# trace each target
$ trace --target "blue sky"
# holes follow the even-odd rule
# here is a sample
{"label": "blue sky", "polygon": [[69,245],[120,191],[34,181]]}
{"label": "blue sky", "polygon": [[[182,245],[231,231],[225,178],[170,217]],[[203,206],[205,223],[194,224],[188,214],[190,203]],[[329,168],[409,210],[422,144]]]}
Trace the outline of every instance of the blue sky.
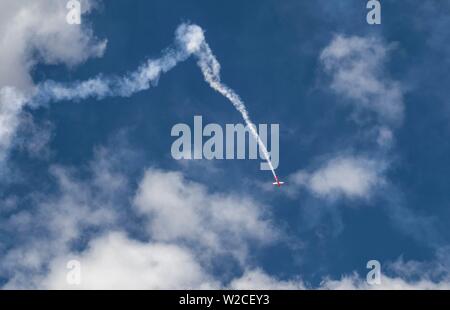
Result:
{"label": "blue sky", "polygon": [[[6,288],[219,288],[448,288],[449,195],[447,155],[450,151],[448,118],[450,112],[446,95],[448,82],[450,6],[440,1],[412,1],[408,6],[398,1],[382,1],[382,25],[367,25],[365,1],[184,1],[82,1],[83,14],[81,26],[66,24],[64,1],[48,0],[36,5],[29,1],[19,5],[0,1],[9,16],[0,26],[1,46],[9,49],[0,53],[1,144],[0,283]],[[149,59],[157,59],[174,41],[176,28],[183,23],[198,25],[221,66],[221,79],[241,97],[255,123],[280,124],[280,164],[276,173],[288,184],[280,189],[270,188],[271,172],[259,170],[259,160],[174,160],[171,155],[171,127],[178,123],[192,124],[194,115],[202,115],[204,123],[243,123],[240,115],[226,99],[207,85],[193,55],[162,75],[154,85],[129,96],[59,100],[41,104],[32,96],[49,79],[69,88],[100,74],[101,79],[129,75]],[[384,277],[380,286],[374,287],[365,283],[368,260],[379,260]],[[66,262],[73,259],[81,262],[82,280],[80,287],[66,283]]]}

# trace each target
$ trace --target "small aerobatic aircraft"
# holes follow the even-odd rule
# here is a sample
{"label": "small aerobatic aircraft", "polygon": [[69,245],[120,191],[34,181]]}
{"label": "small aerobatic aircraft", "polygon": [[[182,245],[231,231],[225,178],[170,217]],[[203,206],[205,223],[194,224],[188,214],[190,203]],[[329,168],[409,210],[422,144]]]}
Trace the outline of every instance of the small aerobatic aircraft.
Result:
{"label": "small aerobatic aircraft", "polygon": [[278,185],[276,186],[281,187],[281,185],[282,185],[286,182],[283,182],[279,181],[278,177],[275,177],[276,182],[271,183],[274,185]]}

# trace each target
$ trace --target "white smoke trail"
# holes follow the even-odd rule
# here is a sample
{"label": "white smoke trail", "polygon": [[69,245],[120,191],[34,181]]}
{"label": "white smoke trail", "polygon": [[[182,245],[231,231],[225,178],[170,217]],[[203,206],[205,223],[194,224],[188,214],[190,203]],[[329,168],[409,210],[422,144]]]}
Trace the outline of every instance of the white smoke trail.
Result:
{"label": "white smoke trail", "polygon": [[92,97],[98,99],[115,96],[128,97],[135,93],[149,88],[157,83],[161,74],[171,70],[178,63],[187,59],[191,55],[180,49],[169,48],[164,51],[162,57],[158,59],[151,59],[141,66],[135,71],[122,77],[104,77],[100,75],[82,82],[68,83],[63,83],[52,81],[46,81],[38,85],[36,93],[30,104],[41,105],[50,102],[54,102],[64,100],[83,100]]}
{"label": "white smoke trail", "polygon": [[257,142],[272,172],[275,179],[278,179],[271,161],[269,152],[258,134],[255,126],[250,118],[243,101],[233,90],[221,82],[220,73],[220,65],[210,48],[205,39],[203,30],[199,26],[190,24],[181,24],[176,31],[175,45],[163,51],[163,55],[158,59],[150,59],[135,71],[122,77],[104,77],[100,75],[94,78],[85,81],[72,83],[61,83],[53,81],[46,81],[38,85],[35,94],[29,104],[33,106],[40,106],[49,102],[64,100],[82,100],[90,97],[101,99],[110,96],[119,96],[128,97],[135,93],[149,88],[157,83],[161,74],[169,71],[179,63],[187,59],[192,55],[197,56],[199,66],[207,83],[215,90],[227,98],[241,114],[252,135]]}
{"label": "white smoke trail", "polygon": [[227,98],[240,113],[254,138],[257,142],[271,170],[276,181],[277,179],[275,170],[270,159],[270,155],[263,141],[261,140],[254,124],[251,120],[245,105],[241,98],[229,87],[221,82],[220,73],[220,65],[206,41],[203,41],[198,50],[194,53],[198,60],[198,64],[204,76],[206,82],[215,90]]}

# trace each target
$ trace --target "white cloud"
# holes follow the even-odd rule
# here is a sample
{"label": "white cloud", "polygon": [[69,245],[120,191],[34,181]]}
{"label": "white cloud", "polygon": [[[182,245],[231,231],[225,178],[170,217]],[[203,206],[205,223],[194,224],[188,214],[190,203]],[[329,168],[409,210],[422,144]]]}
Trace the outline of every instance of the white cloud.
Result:
{"label": "white cloud", "polygon": [[[278,233],[269,220],[264,206],[249,197],[231,193],[210,192],[205,185],[190,181],[177,172],[148,169],[133,200],[134,206],[126,211],[138,211],[148,232],[149,241],[139,241],[115,231],[117,223],[121,221],[118,201],[126,197],[127,181],[110,169],[108,154],[103,153],[92,167],[92,179],[87,181],[78,180],[68,168],[55,167],[51,170],[59,186],[59,192],[54,197],[38,200],[36,210],[23,210],[11,216],[7,227],[31,237],[3,256],[0,264],[2,273],[6,270],[9,280],[5,287],[12,288],[40,287],[45,288],[69,288],[66,281],[68,260],[77,259],[82,263],[82,285],[78,288],[121,288],[160,289],[212,288],[221,286],[241,289],[305,289],[302,281],[296,278],[281,280],[268,274],[257,268],[249,268],[246,263],[247,249],[251,243],[258,244],[273,241]],[[380,80],[375,64],[381,64],[386,50],[364,46],[368,44],[366,39],[344,39],[323,51],[322,58],[327,69],[334,74],[333,88],[377,112],[381,117],[398,122],[402,109],[398,104],[398,89]],[[383,183],[382,173],[384,166],[379,162],[362,157],[340,156],[330,160],[313,172],[301,171],[291,177],[292,183],[306,187],[318,196],[329,198],[344,196],[351,198],[368,198],[377,186]],[[30,46],[35,49],[41,60],[48,63],[61,62],[71,65],[84,61],[87,57],[100,55],[105,47],[101,44],[90,45],[92,37],[89,31],[77,34],[87,36],[77,42],[86,49],[73,52],[58,45],[66,43],[66,34],[49,35],[54,29],[51,16],[48,25],[31,33]],[[0,128],[0,134],[8,142],[17,125],[23,99],[8,88],[1,88],[0,99],[7,98],[0,114],[6,125]],[[222,254],[232,254],[240,260],[244,275],[234,279],[227,285],[211,275],[208,263]],[[22,71],[12,78],[17,87],[25,88],[32,84],[28,75],[29,70],[37,60],[24,52],[18,61],[22,61]],[[341,280],[325,280],[322,288],[364,287],[363,281],[350,275]],[[198,30],[187,34],[187,41],[183,43],[188,52],[197,51],[203,39]],[[88,247],[81,252],[75,252],[69,244],[80,237],[87,238]],[[396,278],[386,278],[386,284],[391,288],[416,284]],[[147,74],[151,78],[159,74],[150,61],[136,77]],[[89,236],[83,234],[87,227],[105,231],[102,235]],[[94,79],[83,85],[86,91],[103,86]],[[41,4],[28,3],[25,18],[30,14],[27,10],[37,8],[38,16],[44,14],[39,9]],[[367,51],[373,55],[368,64],[358,58]],[[424,279],[418,282],[421,286],[434,285],[432,281]],[[396,103],[395,107],[386,106],[385,100]],[[381,135],[382,141],[390,137],[385,131]],[[147,86],[146,81],[137,88]]]}
{"label": "white cloud", "polygon": [[[60,63],[72,66],[83,62],[91,57],[98,57],[102,55],[106,46],[106,41],[100,41],[96,39],[86,22],[79,25],[69,25],[66,21],[67,10],[65,5],[67,1],[49,0],[38,1],[28,0],[15,1],[1,0],[0,5],[2,9],[0,13],[0,87],[11,86],[25,91],[34,85],[30,75],[30,71],[36,63],[40,62],[52,64]],[[81,2],[82,13],[88,13],[93,7],[95,1],[85,0]]]}
{"label": "white cloud", "polygon": [[326,280],[321,283],[321,289],[340,290],[446,290],[450,289],[450,282],[448,281],[434,282],[428,279],[420,279],[416,281],[407,281],[398,277],[381,276],[381,283],[378,285],[369,285],[366,281],[355,274],[343,277],[339,280]]}
{"label": "white cloud", "polygon": [[[355,273],[336,280],[326,278],[318,287],[303,283],[301,275],[292,275],[286,279],[281,279],[254,266],[250,259],[239,260],[243,274],[226,281],[222,274],[215,274],[210,262],[224,259],[223,251],[234,254],[233,247],[244,248],[254,241],[264,242],[274,230],[268,221],[261,218],[260,206],[244,197],[238,198],[232,193],[209,193],[204,185],[187,180],[180,173],[151,169],[146,171],[134,199],[137,209],[147,216],[143,221],[150,233],[149,238],[137,240],[127,235],[122,222],[129,218],[132,208],[125,210],[126,218],[120,218],[120,203],[128,187],[126,180],[116,173],[114,168],[118,163],[106,150],[100,149],[91,165],[92,178],[87,181],[77,180],[68,168],[53,167],[53,174],[57,179],[60,189],[58,195],[39,201],[36,212],[17,209],[6,225],[1,224],[4,230],[14,229],[22,238],[17,240],[17,246],[1,257],[0,264],[1,275],[9,279],[3,288],[94,289],[199,289],[220,288],[243,289],[449,289],[447,256],[449,250],[438,252],[437,263],[427,265],[399,260],[392,265],[393,275],[382,275],[382,286],[370,286]],[[81,263],[81,284],[77,286],[69,285],[66,280],[68,273],[67,262],[75,259]],[[70,247],[71,242],[81,237],[86,239],[87,247],[79,251]],[[85,234],[85,228],[94,228],[102,233],[90,235]],[[191,246],[198,241],[201,247]],[[433,276],[439,276],[441,280],[433,280]],[[351,190],[352,194],[364,192]],[[240,255],[246,255],[245,251],[240,251]],[[410,280],[411,276],[416,277],[415,281]]]}
{"label": "white cloud", "polygon": [[289,280],[283,281],[269,275],[263,271],[259,269],[252,269],[246,271],[241,277],[233,279],[230,283],[229,286],[230,289],[244,290],[288,290],[305,289],[305,286],[302,281],[298,280]]}
{"label": "white cloud", "polygon": [[187,241],[207,248],[214,251],[230,251],[239,256],[245,255],[246,240],[253,240],[263,243],[271,241],[275,238],[277,233],[267,218],[265,207],[257,203],[248,197],[221,193],[210,193],[204,185],[187,180],[179,172],[167,172],[155,169],[147,169],[134,201],[139,213],[149,216],[148,229],[154,239],[162,241]]}
{"label": "white cloud", "polygon": [[378,116],[380,121],[389,123],[391,125],[397,125],[402,121],[404,107],[402,90],[398,82],[391,80],[388,75],[384,72],[384,67],[390,47],[386,47],[385,43],[382,40],[374,38],[366,38],[353,36],[349,37],[338,35],[332,41],[321,53],[320,59],[326,72],[331,76],[331,87],[335,92],[348,98],[353,102],[358,111],[368,110],[375,112]]}
{"label": "white cloud", "polygon": [[[338,156],[329,160],[316,169],[302,170],[291,175],[291,180],[295,185],[303,187],[322,198],[333,199],[340,197],[353,198],[370,198],[376,189],[385,184],[384,173],[388,167],[389,161],[385,152],[392,146],[394,139],[392,128],[401,124],[404,112],[403,91],[398,83],[390,78],[385,69],[385,65],[392,46],[388,46],[380,39],[373,37],[368,38],[353,36],[338,35],[321,51],[320,60],[324,70],[331,78],[331,90],[349,100],[353,105],[357,113],[373,112],[377,117],[375,123],[371,122],[359,135],[364,141],[372,139],[376,148],[371,154],[378,154],[377,158],[371,159],[363,155],[345,156]],[[299,188],[294,188],[291,192],[296,193]]]}
{"label": "white cloud", "polygon": [[394,139],[392,131],[388,128],[383,126],[377,129],[377,142],[378,146],[383,147],[388,147],[392,145]]}
{"label": "white cloud", "polygon": [[[230,193],[209,193],[204,185],[186,180],[180,173],[148,169],[132,199],[128,196],[129,184],[115,169],[121,162],[107,150],[100,147],[89,171],[90,178],[86,180],[78,178],[76,173],[69,168],[54,166],[51,171],[58,184],[58,192],[48,197],[36,197],[31,200],[33,208],[25,210],[16,209],[3,226],[6,231],[18,233],[17,245],[1,256],[0,265],[1,275],[9,279],[4,288],[70,288],[65,279],[67,273],[66,262],[71,259],[78,259],[82,264],[84,278],[81,288],[206,288],[221,286],[220,278],[215,279],[211,274],[211,263],[220,259],[231,260],[245,266],[248,258],[248,247],[251,243],[263,245],[277,237],[277,233],[266,216],[263,206],[248,197],[243,197]],[[148,231],[148,240],[138,241],[116,231],[126,231],[125,223],[135,211],[139,212],[144,226]],[[72,242],[84,240],[88,246],[80,252],[74,251]],[[128,204],[134,200],[135,206]],[[90,230],[96,233],[85,234]]]}
{"label": "white cloud", "polygon": [[339,156],[329,160],[313,172],[309,172],[301,170],[290,176],[290,182],[298,186],[302,186],[306,188],[316,195],[320,197],[333,199],[342,196],[349,198],[369,198],[377,187],[383,184],[384,180],[382,174],[384,169],[384,165],[378,161],[365,158],[366,157],[343,156]]}
{"label": "white cloud", "polygon": [[2,162],[7,155],[8,150],[12,142],[13,137],[20,123],[20,112],[25,103],[25,97],[10,87],[0,88],[0,162]]}
{"label": "white cloud", "polygon": [[364,148],[365,154],[375,154],[373,164],[351,165],[344,165],[338,169],[331,169],[329,173],[320,173],[328,170],[320,169],[316,172],[309,173],[301,171],[294,175],[294,179],[299,184],[305,186],[318,196],[335,198],[340,193],[347,197],[356,198],[369,197],[379,185],[383,185],[384,195],[384,206],[395,227],[416,239],[429,245],[436,245],[441,238],[435,224],[437,219],[432,215],[420,216],[410,209],[404,201],[404,196],[400,191],[400,187],[388,180],[386,172],[390,165],[396,161],[396,156],[392,156],[393,146],[395,139],[395,129],[402,124],[405,106],[403,96],[404,86],[390,77],[388,70],[389,55],[393,49],[394,44],[388,44],[380,38],[337,35],[323,50],[320,56],[321,65],[331,80],[330,86],[333,91],[347,102],[352,104],[357,117],[354,118],[359,126],[355,139],[356,143],[352,150]]}
{"label": "white cloud", "polygon": [[[52,263],[49,274],[41,283],[42,287],[48,289],[173,289],[209,289],[218,287],[218,283],[211,279],[199,264],[195,256],[189,249],[176,245],[160,243],[141,242],[127,238],[123,233],[112,232],[107,235],[91,241],[88,249],[78,255],[68,255],[63,258],[59,258]],[[66,279],[69,270],[66,266],[68,261],[73,259],[78,260],[81,265],[81,282],[79,286],[69,285]]]}
{"label": "white cloud", "polygon": [[113,156],[105,153],[99,152],[100,159],[93,161],[90,180],[84,181],[78,178],[77,174],[70,169],[57,166],[53,166],[50,171],[56,183],[56,192],[48,196],[35,192],[23,197],[21,201],[27,201],[27,207],[23,209],[18,208],[7,218],[2,220],[2,227],[8,234],[15,235],[16,241],[14,246],[1,256],[0,263],[0,274],[8,276],[9,280],[5,287],[34,287],[51,261],[57,257],[69,252],[71,244],[92,228],[98,232],[114,228],[119,215],[119,208],[122,200],[126,199],[128,185],[121,175],[117,174],[108,164],[102,161],[101,156],[106,156],[111,162]]}
{"label": "white cloud", "polygon": [[35,158],[44,159],[48,158],[52,152],[47,147],[52,137],[52,132],[53,126],[51,122],[47,120],[38,122],[34,120],[31,113],[24,112],[21,116],[21,123],[18,128],[16,138],[14,142],[15,146],[19,149],[26,151],[28,155]]}
{"label": "white cloud", "polygon": [[449,247],[444,247],[437,250],[434,259],[425,262],[413,261],[405,261],[401,258],[395,261],[383,264],[380,284],[371,285],[367,283],[366,278],[359,275],[355,272],[336,279],[325,277],[318,286],[313,286],[302,281],[301,277],[296,277],[292,276],[286,280],[281,280],[266,273],[259,269],[248,269],[241,277],[233,279],[228,286],[233,289],[314,289],[337,290],[442,290],[446,290],[450,289],[449,259],[448,260]]}
{"label": "white cloud", "polygon": [[[14,1],[0,0],[0,141],[0,162],[4,162],[10,148],[18,127],[21,122],[21,112],[26,102],[26,98],[34,86],[30,72],[37,63],[75,65],[79,64],[91,57],[98,57],[102,56],[106,46],[106,41],[100,41],[95,38],[92,31],[86,22],[79,25],[69,25],[66,21],[67,10],[65,1],[51,0],[42,0],[38,1],[28,0]],[[82,13],[87,14],[95,4],[95,0],[81,0]]]}

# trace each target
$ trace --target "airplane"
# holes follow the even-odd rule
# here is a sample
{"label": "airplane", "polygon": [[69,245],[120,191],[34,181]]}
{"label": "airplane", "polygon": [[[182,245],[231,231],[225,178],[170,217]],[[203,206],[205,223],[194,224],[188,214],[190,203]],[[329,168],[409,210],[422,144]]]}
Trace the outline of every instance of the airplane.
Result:
{"label": "airplane", "polygon": [[271,183],[274,185],[278,185],[276,186],[281,187],[281,185],[282,185],[286,182],[283,182],[279,181],[278,177],[275,177],[276,182]]}

